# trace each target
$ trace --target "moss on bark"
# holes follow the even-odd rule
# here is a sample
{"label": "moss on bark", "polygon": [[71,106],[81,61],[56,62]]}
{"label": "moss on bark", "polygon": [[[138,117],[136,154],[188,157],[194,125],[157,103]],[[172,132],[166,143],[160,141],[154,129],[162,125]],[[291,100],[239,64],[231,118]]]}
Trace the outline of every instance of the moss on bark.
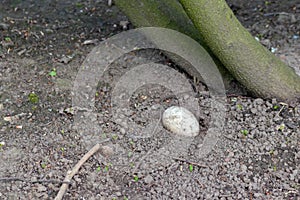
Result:
{"label": "moss on bark", "polygon": [[186,12],[195,25],[204,41],[230,72],[234,75],[236,79],[256,95],[265,98],[277,98],[281,100],[292,101],[300,98],[300,78],[293,69],[288,66],[259,43],[252,36],[240,23],[236,18],[233,13],[224,0],[180,0]]}
{"label": "moss on bark", "polygon": [[152,26],[170,28],[181,32],[191,37],[200,43],[208,52],[213,58],[222,74],[223,77],[227,76],[227,81],[225,81],[225,85],[232,79],[228,77],[228,73],[223,66],[224,65],[236,79],[255,95],[266,98],[275,98],[288,101],[300,98],[300,77],[288,66],[257,42],[245,28],[240,23],[236,18],[224,0],[178,0],[149,0],[115,0],[115,2],[128,17],[135,26],[140,27]]}

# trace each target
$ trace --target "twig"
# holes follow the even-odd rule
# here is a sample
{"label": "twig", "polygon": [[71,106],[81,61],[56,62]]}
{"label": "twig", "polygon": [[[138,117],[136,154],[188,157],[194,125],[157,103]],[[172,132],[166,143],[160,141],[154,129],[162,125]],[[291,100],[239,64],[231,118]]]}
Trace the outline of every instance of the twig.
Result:
{"label": "twig", "polygon": [[264,16],[266,17],[270,16],[283,15],[291,15],[291,13],[281,12],[274,12],[272,13],[265,13]]}
{"label": "twig", "polygon": [[279,111],[276,115],[276,117],[278,117],[285,107],[286,106],[288,106],[288,104],[281,102],[278,104],[282,105],[281,109]]}
{"label": "twig", "polygon": [[[90,151],[86,153],[74,167],[72,170],[73,171],[68,171],[66,176],[64,180],[65,183],[62,184],[60,189],[56,197],[55,196],[55,200],[60,200],[64,197],[63,196],[68,188],[68,186],[70,182],[73,177],[79,170],[82,165],[93,155],[102,147],[100,144],[101,143],[97,143]],[[111,139],[108,139],[101,142],[102,143],[109,141]]]}
{"label": "twig", "polygon": [[174,160],[183,162],[194,165],[194,166],[203,167],[201,168],[206,168],[209,166],[198,163],[194,162],[179,158],[175,157],[173,157]]}
{"label": "twig", "polygon": [[30,183],[34,184],[37,183],[69,183],[71,182],[66,182],[58,180],[50,179],[42,179],[33,181],[31,180],[24,179],[20,177],[7,177],[3,178],[0,178],[0,182],[9,182],[18,181]]}

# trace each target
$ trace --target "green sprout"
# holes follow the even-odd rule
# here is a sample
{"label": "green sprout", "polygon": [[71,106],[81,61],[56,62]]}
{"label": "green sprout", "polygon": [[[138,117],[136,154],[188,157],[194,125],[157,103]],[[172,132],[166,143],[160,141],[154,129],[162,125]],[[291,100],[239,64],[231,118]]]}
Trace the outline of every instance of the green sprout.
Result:
{"label": "green sprout", "polygon": [[62,147],[59,149],[63,152],[66,150],[64,149],[66,148]]}
{"label": "green sprout", "polygon": [[136,144],[134,143],[131,139],[129,143],[132,145]]}
{"label": "green sprout", "polygon": [[28,96],[29,103],[30,102],[34,104],[38,103],[39,99],[39,98],[36,94],[32,92],[32,94],[31,92]]}
{"label": "green sprout", "polygon": [[101,168],[99,165],[96,169],[97,172],[100,172]]}
{"label": "green sprout", "polygon": [[2,148],[5,144],[5,142],[0,142],[0,148]]}
{"label": "green sprout", "polygon": [[243,129],[242,131],[241,129],[241,133],[245,136],[247,136],[249,132],[247,129]]}
{"label": "green sprout", "polygon": [[189,166],[189,170],[191,173],[194,169],[192,164],[190,164]]}
{"label": "green sprout", "polygon": [[274,105],[273,108],[274,110],[278,110],[279,109],[279,105]]}
{"label": "green sprout", "polygon": [[117,140],[118,139],[118,135],[112,135],[112,139],[115,140]]}
{"label": "green sprout", "polygon": [[236,102],[237,100],[236,96],[235,98],[234,96],[231,100],[231,102]]}
{"label": "green sprout", "polygon": [[133,177],[135,182],[137,182],[139,179],[140,178],[136,175],[133,176],[135,177]]}
{"label": "green sprout", "polygon": [[83,8],[85,6],[81,3],[79,2],[74,5],[78,8]]}
{"label": "green sprout", "polygon": [[49,76],[54,77],[57,75],[56,69],[54,68],[49,72]]}
{"label": "green sprout", "polygon": [[129,199],[125,196],[124,195],[124,200],[128,200]]}
{"label": "green sprout", "polygon": [[10,37],[6,37],[4,38],[6,42],[11,42],[12,41]]}
{"label": "green sprout", "polygon": [[130,167],[133,168],[135,166],[134,163],[130,163]]}
{"label": "green sprout", "polygon": [[283,131],[285,127],[285,123],[284,125],[283,123],[277,127],[278,132],[279,131]]}
{"label": "green sprout", "polygon": [[109,163],[105,166],[104,171],[107,172],[109,171],[109,167],[113,166],[111,165],[113,164]]}
{"label": "green sprout", "polygon": [[237,104],[236,106],[238,110],[242,110],[243,108],[244,107],[240,104]]}
{"label": "green sprout", "polygon": [[47,163],[41,163],[41,167],[44,169],[45,169],[47,165],[45,164]]}

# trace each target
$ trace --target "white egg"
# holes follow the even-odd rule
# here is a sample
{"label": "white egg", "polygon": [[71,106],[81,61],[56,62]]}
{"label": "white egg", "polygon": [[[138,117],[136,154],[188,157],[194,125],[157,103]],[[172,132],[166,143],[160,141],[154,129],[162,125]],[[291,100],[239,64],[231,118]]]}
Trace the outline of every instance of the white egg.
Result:
{"label": "white egg", "polygon": [[175,134],[181,135],[183,136],[194,137],[198,135],[200,129],[199,124],[196,118],[193,113],[192,113],[188,110],[182,107],[174,106],[172,106],[165,110],[162,117],[162,122],[164,127],[168,130]]}

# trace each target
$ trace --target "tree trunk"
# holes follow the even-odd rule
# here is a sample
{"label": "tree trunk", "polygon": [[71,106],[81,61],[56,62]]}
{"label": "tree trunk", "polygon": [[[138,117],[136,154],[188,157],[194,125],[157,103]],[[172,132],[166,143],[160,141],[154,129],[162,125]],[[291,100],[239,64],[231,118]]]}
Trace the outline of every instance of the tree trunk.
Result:
{"label": "tree trunk", "polygon": [[[114,0],[115,4],[123,11],[133,24],[134,26],[139,27],[160,27],[172,29],[180,32],[185,34],[189,36],[198,42],[210,55],[213,59],[219,70],[223,78],[224,84],[226,89],[230,88],[230,83],[234,78],[203,41],[198,31],[193,24],[183,9],[181,5],[178,0]],[[168,54],[166,55],[180,66],[186,65],[186,63]]]}
{"label": "tree trunk", "polygon": [[[234,77],[255,95],[265,98],[277,98],[281,100],[291,101],[300,98],[300,77],[288,66],[257,42],[243,27],[236,18],[224,0],[178,0],[162,0],[115,0],[116,5],[126,14],[134,25],[138,27],[145,27],[150,26],[170,28],[181,32],[191,37],[200,43],[208,52],[213,57],[221,72],[222,76],[228,74],[220,62],[221,61]],[[232,78],[227,76],[225,83],[226,86]],[[218,60],[215,55],[220,59]]]}
{"label": "tree trunk", "polygon": [[204,41],[225,66],[234,76],[237,80],[245,86],[256,95],[265,98],[277,98],[281,100],[290,101],[296,100],[300,98],[300,78],[291,67],[288,66],[264,47],[252,37],[250,33],[242,26],[224,0],[180,0],[186,12],[200,33]]}

